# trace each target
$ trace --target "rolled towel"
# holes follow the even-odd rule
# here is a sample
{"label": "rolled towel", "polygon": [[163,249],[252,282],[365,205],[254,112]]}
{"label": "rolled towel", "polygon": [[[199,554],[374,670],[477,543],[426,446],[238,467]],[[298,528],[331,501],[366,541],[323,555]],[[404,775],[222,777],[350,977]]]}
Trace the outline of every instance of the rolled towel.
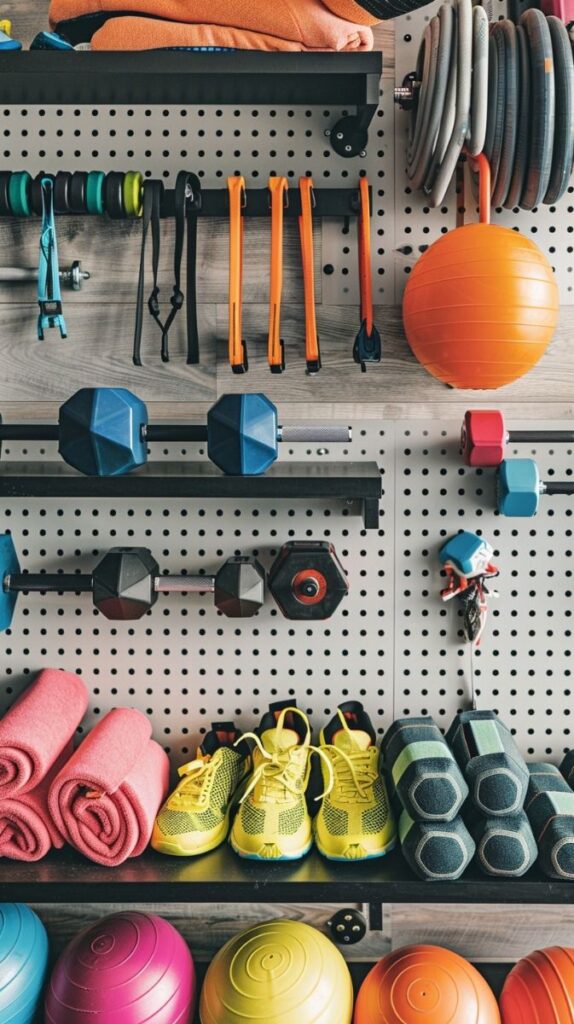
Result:
{"label": "rolled towel", "polygon": [[463,711],[454,720],[445,736],[463,772],[469,787],[471,799],[483,816],[506,816],[517,815],[523,808],[529,781],[528,768],[508,728],[493,711]]}
{"label": "rolled towel", "polygon": [[82,679],[74,674],[52,669],[44,669],[4,716],[0,722],[0,800],[24,795],[37,787],[69,744],[88,707],[88,692]]}
{"label": "rolled towel", "polygon": [[151,725],[145,715],[134,709],[120,708],[111,711],[89,734],[54,780],[49,793],[49,807],[56,826],[68,842],[90,859],[105,866],[115,866],[143,852],[150,840],[155,817],[167,793],[169,778],[169,760],[162,748],[151,739]]}
{"label": "rolled towel", "polygon": [[495,817],[487,818],[477,817],[475,811],[467,817],[467,824],[476,844],[476,861],[483,872],[488,875],[502,877],[520,877],[536,862],[538,851],[532,830],[526,814],[522,810],[518,815],[507,817]]}
{"label": "rolled towel", "polygon": [[72,754],[74,742],[70,741],[68,745],[37,788],[20,796],[0,801],[0,856],[13,860],[32,862],[42,859],[52,848],[61,849],[64,845],[64,840],[52,820],[48,805],[48,793],[53,780]]}
{"label": "rolled towel", "polygon": [[548,763],[535,763],[529,765],[529,786],[524,810],[529,820],[538,846],[540,867],[550,878],[567,879],[574,879],[574,794],[556,766]]}
{"label": "rolled towel", "polygon": [[396,719],[385,736],[381,746],[384,763],[389,776],[389,784],[392,797],[397,796],[404,808],[415,821],[452,821],[459,812],[468,794],[468,787],[452,753],[439,729],[431,717]]}
{"label": "rolled towel", "polygon": [[452,822],[415,822],[404,810],[399,820],[399,836],[403,855],[411,868],[422,880],[437,881],[456,880],[461,876],[471,862],[475,852],[475,844],[461,817],[457,816]]}

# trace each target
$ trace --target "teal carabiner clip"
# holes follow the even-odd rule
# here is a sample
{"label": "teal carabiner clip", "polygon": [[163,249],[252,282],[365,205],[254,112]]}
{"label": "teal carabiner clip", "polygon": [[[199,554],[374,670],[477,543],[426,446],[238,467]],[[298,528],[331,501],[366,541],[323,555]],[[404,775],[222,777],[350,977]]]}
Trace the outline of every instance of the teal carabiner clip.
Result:
{"label": "teal carabiner clip", "polygon": [[59,328],[61,337],[67,338],[67,330],[63,312],[60,287],[59,264],[54,212],[53,179],[44,176],[41,181],[42,209],[42,222],[38,279],[38,301],[40,309],[38,320],[38,339],[44,341],[44,328]]}

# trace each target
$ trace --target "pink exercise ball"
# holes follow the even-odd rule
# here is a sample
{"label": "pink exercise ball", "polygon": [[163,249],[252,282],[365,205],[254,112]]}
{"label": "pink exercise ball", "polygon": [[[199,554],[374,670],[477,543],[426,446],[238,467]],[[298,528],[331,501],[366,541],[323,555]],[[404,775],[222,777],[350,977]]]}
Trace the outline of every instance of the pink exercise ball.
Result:
{"label": "pink exercise ball", "polygon": [[138,912],[123,912],[103,918],[77,935],[66,948],[56,963],[46,996],[46,1024],[110,1024],[192,1024],[196,993],[196,980],[193,959],[185,941],[172,925],[160,917]]}

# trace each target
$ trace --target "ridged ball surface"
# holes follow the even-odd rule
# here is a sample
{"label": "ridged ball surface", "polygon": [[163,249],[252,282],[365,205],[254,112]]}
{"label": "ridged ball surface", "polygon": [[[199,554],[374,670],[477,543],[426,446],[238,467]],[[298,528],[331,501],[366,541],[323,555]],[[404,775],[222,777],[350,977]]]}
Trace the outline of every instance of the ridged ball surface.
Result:
{"label": "ridged ball surface", "polygon": [[449,232],[433,244],[418,260],[409,278],[403,300],[403,318],[406,335],[414,355],[429,373],[453,387],[463,389],[496,389],[517,379],[531,370],[543,355],[554,333],[558,318],[558,292],[551,266],[543,253],[530,239],[510,229],[488,224],[472,224]]}
{"label": "ridged ball surface", "polygon": [[125,912],[106,917],[81,932],[64,950],[54,969],[46,998],[46,1024],[108,1024],[192,1024],[196,985],[193,960],[185,941],[170,923],[159,917],[137,912]]}
{"label": "ridged ball surface", "polygon": [[533,953],[519,961],[507,977],[500,1000],[503,1024],[574,1024],[574,948],[550,947]]}
{"label": "ridged ball surface", "polygon": [[206,974],[200,1002],[200,1024],[324,1024],[351,1024],[353,1001],[352,981],[344,959],[333,943],[317,930],[305,924],[287,921],[275,921],[252,927],[229,941],[214,958]]}
{"label": "ridged ball surface", "polygon": [[448,949],[432,946],[419,945],[400,948],[380,960],[365,978],[358,995],[355,1009],[354,1024],[500,1024],[500,1016],[494,994],[477,970],[466,960]]}
{"label": "ridged ball surface", "polygon": [[48,940],[43,924],[33,911],[23,904],[0,904],[0,1021],[4,1024],[30,1024],[34,1017],[40,999],[45,978],[48,958]]}

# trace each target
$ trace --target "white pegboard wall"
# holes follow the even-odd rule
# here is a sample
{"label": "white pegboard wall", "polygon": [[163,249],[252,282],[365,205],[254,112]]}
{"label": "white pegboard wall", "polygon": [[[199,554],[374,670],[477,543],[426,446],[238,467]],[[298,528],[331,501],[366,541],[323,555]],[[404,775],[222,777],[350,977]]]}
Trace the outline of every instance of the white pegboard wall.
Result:
{"label": "white pegboard wall", "polygon": [[[445,729],[458,708],[467,706],[470,694],[470,653],[460,639],[455,604],[442,605],[437,551],[444,539],[461,528],[481,531],[493,543],[501,574],[481,650],[474,656],[478,706],[495,708],[514,730],[526,756],[558,761],[571,744],[570,725],[572,681],[572,505],[567,497],[542,497],[538,517],[524,520],[500,518],[494,511],[494,473],[463,468],[458,451],[459,423],[434,421],[428,428],[421,421],[385,423],[356,422],[353,442],[328,459],[375,459],[381,467],[384,491],[379,531],[363,531],[358,509],[336,503],[274,502],[161,501],[14,500],[2,507],[2,524],[12,531],[24,570],[89,570],[110,545],[148,545],[164,570],[212,573],[232,553],[254,552],[268,568],[279,546],[288,539],[327,538],[333,542],[350,577],[351,592],[331,621],[312,623],[285,621],[271,600],[254,620],[225,619],[214,610],[211,595],[161,596],[152,612],[137,623],[109,623],[92,608],[89,595],[20,596],[11,632],[1,637],[3,677],[0,708],[4,710],[39,667],[53,665],[80,672],[92,691],[87,727],[113,705],[124,703],[141,708],[152,720],[156,737],[173,753],[175,763],[193,752],[198,735],[216,718],[234,718],[246,729],[254,726],[270,700],[292,697],[310,714],[317,731],[342,699],[361,698],[372,715],[380,734],[397,715],[431,713]],[[567,446],[537,451],[542,476],[571,479],[573,450]],[[199,448],[155,450],[154,458],[197,457]],[[23,447],[12,445],[3,458],[21,458]],[[302,453],[284,448],[281,459],[300,459]],[[529,445],[507,454],[530,455]],[[28,444],[27,458],[40,453]]]}

